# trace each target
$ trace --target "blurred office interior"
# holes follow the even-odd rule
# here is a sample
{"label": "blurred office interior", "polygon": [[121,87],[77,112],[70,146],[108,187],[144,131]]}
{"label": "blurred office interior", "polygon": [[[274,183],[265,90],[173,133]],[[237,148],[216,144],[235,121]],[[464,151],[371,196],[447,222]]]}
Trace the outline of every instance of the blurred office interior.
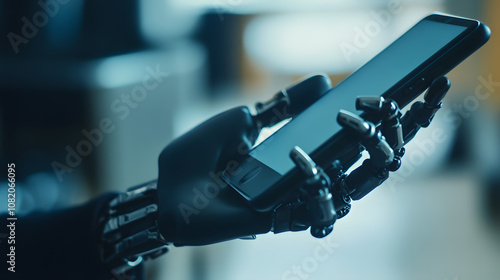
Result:
{"label": "blurred office interior", "polygon": [[[500,28],[500,2],[493,0],[404,0],[306,1],[218,0],[214,1],[150,0],[110,1],[80,0],[43,0],[39,1],[1,1],[0,6],[0,28],[3,38],[0,43],[0,157],[4,163],[16,162],[20,212],[45,211],[77,204],[108,191],[123,191],[132,186],[157,178],[157,159],[160,152],[170,141],[214,114],[238,105],[251,105],[271,97],[275,92],[312,73],[327,73],[335,85],[426,15],[436,11],[482,20],[493,32],[489,43],[447,75],[453,82],[442,111],[452,112],[456,119],[452,126],[439,112],[430,128],[420,133],[408,147],[401,172],[360,201],[353,203],[351,214],[336,223],[333,233],[321,242],[307,232],[262,235],[253,241],[238,240],[202,247],[172,248],[170,253],[147,264],[149,279],[386,279],[434,279],[439,280],[500,279],[500,96],[500,42],[496,33]],[[340,46],[355,43],[356,36],[364,38],[363,44],[355,46],[360,53],[346,54]],[[447,136],[437,145],[427,145],[427,141],[437,129]],[[328,248],[326,257],[318,259],[314,252],[319,245]],[[7,192],[7,184],[0,184],[0,197]],[[7,202],[1,199],[0,209],[7,209]]]}

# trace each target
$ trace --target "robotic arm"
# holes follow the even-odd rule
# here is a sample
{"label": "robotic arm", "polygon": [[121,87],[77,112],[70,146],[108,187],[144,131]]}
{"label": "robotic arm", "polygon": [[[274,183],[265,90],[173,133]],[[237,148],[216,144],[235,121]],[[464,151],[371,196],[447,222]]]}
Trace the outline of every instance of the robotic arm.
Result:
{"label": "robotic arm", "polygon": [[[221,179],[222,170],[228,168],[237,171],[237,163],[252,147],[261,129],[275,125],[285,119],[292,118],[322,96],[331,86],[329,79],[322,75],[317,75],[276,94],[271,100],[256,105],[257,114],[252,115],[246,107],[231,109],[212,118],[170,143],[162,152],[159,159],[159,179],[134,188],[111,201],[102,220],[101,255],[104,262],[118,274],[139,264],[146,258],[159,256],[167,251],[167,245],[204,245],[237,238],[255,238],[256,234],[269,232],[300,231],[310,227],[312,235],[319,238],[327,235],[332,231],[335,221],[347,215],[351,207],[350,201],[360,199],[385,181],[391,172],[399,168],[404,152],[403,146],[412,139],[421,127],[427,127],[441,105],[441,101],[449,88],[449,80],[443,77],[436,80],[425,95],[425,102],[416,102],[403,117],[395,102],[381,98],[357,98],[356,107],[371,116],[376,116],[380,123],[375,124],[347,111],[341,111],[337,119],[347,132],[353,134],[359,141],[359,148],[348,159],[336,160],[326,167],[319,166],[297,146],[290,153],[291,158],[303,174],[299,190],[289,201],[268,212],[258,212],[250,208],[246,202]],[[358,160],[363,150],[367,150],[371,157],[348,175],[344,171]]]}

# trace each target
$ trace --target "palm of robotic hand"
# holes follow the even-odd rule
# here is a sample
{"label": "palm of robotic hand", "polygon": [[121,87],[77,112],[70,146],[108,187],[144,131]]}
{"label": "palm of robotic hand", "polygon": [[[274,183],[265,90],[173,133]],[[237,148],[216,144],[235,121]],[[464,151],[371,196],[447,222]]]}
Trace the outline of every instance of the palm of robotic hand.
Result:
{"label": "palm of robotic hand", "polygon": [[268,232],[271,228],[272,222],[272,213],[260,213],[252,210],[241,197],[221,180],[221,170],[228,168],[237,168],[237,163],[245,151],[249,150],[253,144],[259,131],[254,119],[246,107],[239,107],[220,114],[212,118],[175,140],[162,151],[159,160],[160,175],[158,181],[158,193],[160,229],[166,240],[172,242],[176,245],[202,245],[255,234]]}

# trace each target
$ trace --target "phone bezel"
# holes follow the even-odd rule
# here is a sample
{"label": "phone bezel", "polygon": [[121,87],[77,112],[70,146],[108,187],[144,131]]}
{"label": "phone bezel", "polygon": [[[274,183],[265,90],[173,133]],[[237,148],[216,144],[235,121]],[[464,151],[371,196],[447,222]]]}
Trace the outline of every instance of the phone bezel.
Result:
{"label": "phone bezel", "polygon": [[[429,87],[433,80],[447,73],[480,47],[489,39],[490,30],[487,26],[476,20],[438,14],[431,14],[420,21],[428,20],[468,27],[462,33],[447,44],[439,51],[434,54],[384,93],[381,95],[385,98],[395,100],[402,109]],[[283,176],[270,167],[247,154],[244,160],[240,161],[238,174],[234,175],[226,170],[223,174],[223,179],[244,197],[256,211],[268,211],[281,203],[288,192],[295,188],[290,188],[290,182],[296,182],[301,179],[295,167]],[[336,159],[341,158],[359,146],[355,136],[341,129],[313,151],[310,155],[320,166],[324,166]],[[240,189],[238,183],[244,175],[251,172],[257,168],[261,169],[246,184],[261,188],[263,184],[270,186],[258,195],[252,196]],[[379,121],[366,114],[361,115],[374,122]],[[379,54],[360,67],[360,69],[367,64]],[[248,170],[241,174],[241,168]],[[401,38],[401,36],[388,46],[388,47]],[[321,98],[316,101],[320,102]]]}

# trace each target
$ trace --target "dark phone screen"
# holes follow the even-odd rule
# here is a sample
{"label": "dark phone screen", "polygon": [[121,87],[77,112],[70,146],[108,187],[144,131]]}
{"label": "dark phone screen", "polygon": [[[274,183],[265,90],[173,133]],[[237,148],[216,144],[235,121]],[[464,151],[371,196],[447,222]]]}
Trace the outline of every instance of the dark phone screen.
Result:
{"label": "dark phone screen", "polygon": [[361,96],[380,96],[456,37],[460,35],[467,27],[427,20],[423,20],[418,23],[387,48],[331,90],[319,100],[252,150],[249,155],[263,163],[282,175],[286,175],[295,165],[289,157],[290,150],[296,145],[300,147],[307,153],[312,152],[340,130],[341,126],[336,122],[337,114],[341,108],[355,113],[355,98]]}

